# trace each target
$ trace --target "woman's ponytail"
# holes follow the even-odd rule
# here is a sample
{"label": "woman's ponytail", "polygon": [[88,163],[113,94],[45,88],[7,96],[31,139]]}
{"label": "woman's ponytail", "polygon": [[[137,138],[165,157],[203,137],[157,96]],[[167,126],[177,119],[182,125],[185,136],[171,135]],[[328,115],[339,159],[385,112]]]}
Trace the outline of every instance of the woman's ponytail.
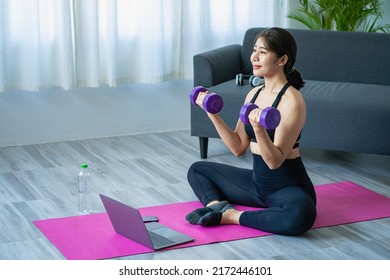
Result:
{"label": "woman's ponytail", "polygon": [[305,82],[303,80],[299,71],[298,71],[293,67],[292,67],[287,71],[285,71],[288,82],[295,88],[298,90],[302,88],[303,87]]}

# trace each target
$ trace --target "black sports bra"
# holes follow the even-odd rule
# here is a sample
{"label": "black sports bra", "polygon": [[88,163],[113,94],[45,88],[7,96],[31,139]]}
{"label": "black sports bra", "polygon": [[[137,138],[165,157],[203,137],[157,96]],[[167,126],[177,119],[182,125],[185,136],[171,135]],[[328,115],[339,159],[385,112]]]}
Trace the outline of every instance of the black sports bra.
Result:
{"label": "black sports bra", "polygon": [[[286,83],[280,91],[272,105],[272,107],[277,108],[278,105],[281,99],[281,98],[290,85],[289,83]],[[250,125],[245,125],[245,130],[247,134],[251,140],[251,142],[257,142],[256,140],[254,131],[252,126]],[[272,142],[274,142],[274,139],[275,129],[267,129],[267,132]],[[259,88],[255,94],[250,102],[250,103],[254,103],[262,89],[264,88],[264,84],[263,86]],[[301,137],[301,131],[293,147],[293,149],[299,147],[299,141]]]}

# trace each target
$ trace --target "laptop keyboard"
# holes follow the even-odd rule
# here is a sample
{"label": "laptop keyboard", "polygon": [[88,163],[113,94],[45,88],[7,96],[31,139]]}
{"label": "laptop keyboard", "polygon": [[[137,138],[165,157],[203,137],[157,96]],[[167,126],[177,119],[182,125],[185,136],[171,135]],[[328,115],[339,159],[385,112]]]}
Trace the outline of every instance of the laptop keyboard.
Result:
{"label": "laptop keyboard", "polygon": [[159,247],[169,245],[174,243],[176,243],[171,240],[155,233],[151,231],[148,231],[149,234],[153,243],[156,247]]}

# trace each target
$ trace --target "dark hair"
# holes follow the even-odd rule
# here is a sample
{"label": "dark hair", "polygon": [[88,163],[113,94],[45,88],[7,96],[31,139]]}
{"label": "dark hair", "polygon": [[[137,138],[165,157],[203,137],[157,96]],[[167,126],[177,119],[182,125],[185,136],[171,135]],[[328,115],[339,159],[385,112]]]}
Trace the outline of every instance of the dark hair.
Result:
{"label": "dark hair", "polygon": [[298,90],[304,86],[304,82],[302,78],[300,73],[293,67],[295,63],[297,51],[297,45],[295,40],[293,36],[289,32],[284,29],[276,27],[274,27],[264,31],[257,36],[256,40],[262,38],[266,47],[276,53],[278,57],[282,57],[284,55],[288,55],[288,61],[284,67],[284,71],[288,82]]}

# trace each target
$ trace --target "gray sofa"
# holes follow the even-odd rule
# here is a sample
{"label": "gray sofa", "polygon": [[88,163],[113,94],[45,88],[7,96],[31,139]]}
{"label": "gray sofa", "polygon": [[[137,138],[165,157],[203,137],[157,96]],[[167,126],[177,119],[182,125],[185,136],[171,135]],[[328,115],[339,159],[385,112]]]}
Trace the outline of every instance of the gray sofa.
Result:
{"label": "gray sofa", "polygon": [[[295,68],[301,72],[305,85],[301,90],[307,104],[307,121],[302,134],[301,147],[372,154],[390,155],[390,35],[381,33],[346,32],[330,31],[318,31],[298,29],[288,29],[296,39],[298,46],[298,53]],[[249,57],[252,52],[255,36],[265,28],[253,28],[246,31],[242,44],[230,45],[193,56],[194,78],[194,86],[203,86],[223,97],[224,101],[224,106],[220,114],[227,124],[234,130],[245,96],[251,88],[247,81],[242,86],[236,85],[235,76],[240,73],[250,75],[252,70]],[[191,105],[191,135],[200,138],[200,157],[206,159],[208,150],[208,139],[219,137],[214,127],[202,108]]]}

